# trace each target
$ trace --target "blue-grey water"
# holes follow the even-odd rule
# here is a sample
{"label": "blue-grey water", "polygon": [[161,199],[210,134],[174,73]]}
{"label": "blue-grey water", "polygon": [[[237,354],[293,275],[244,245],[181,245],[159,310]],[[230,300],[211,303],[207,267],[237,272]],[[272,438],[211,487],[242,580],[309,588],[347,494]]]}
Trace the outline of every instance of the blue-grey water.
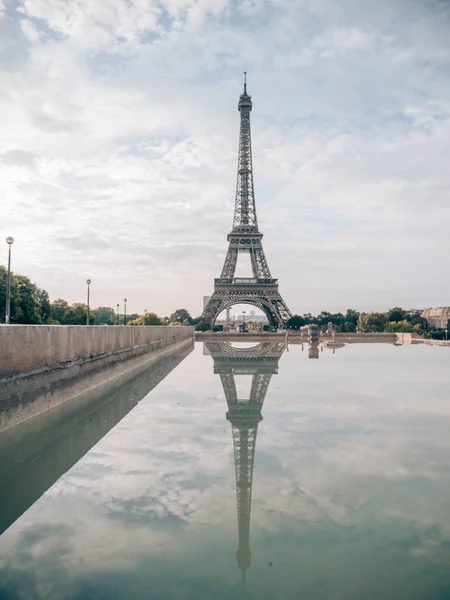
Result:
{"label": "blue-grey water", "polygon": [[[278,347],[231,351],[228,347],[197,344],[194,352],[185,359],[101,439],[30,506],[0,537],[0,599],[111,600],[295,599],[322,600],[402,599],[441,600],[450,599],[450,354],[446,348],[381,344],[348,345],[333,352],[291,346],[281,354]],[[29,462],[22,478],[16,472],[7,510],[36,485]],[[83,445],[95,424],[95,418],[67,433],[66,446]],[[48,448],[50,459],[65,461],[60,442]],[[129,390],[125,387],[114,403],[125,401]],[[8,481],[3,481],[2,495],[8,499]]]}

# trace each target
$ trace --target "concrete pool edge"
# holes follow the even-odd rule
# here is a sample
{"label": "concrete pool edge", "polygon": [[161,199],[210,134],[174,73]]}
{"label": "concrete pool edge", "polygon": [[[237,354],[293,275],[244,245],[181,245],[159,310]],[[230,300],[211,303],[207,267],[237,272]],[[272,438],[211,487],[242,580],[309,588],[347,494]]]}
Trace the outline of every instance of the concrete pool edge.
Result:
{"label": "concrete pool edge", "polygon": [[[156,347],[135,347],[84,360],[74,361],[36,372],[0,379],[0,431],[6,430],[90,389],[110,379],[116,385],[146,369],[154,362],[166,356],[178,353],[188,347],[194,347],[192,328],[184,327],[175,337],[167,335],[162,339],[152,340],[162,342]],[[158,330],[175,328],[157,327]]]}

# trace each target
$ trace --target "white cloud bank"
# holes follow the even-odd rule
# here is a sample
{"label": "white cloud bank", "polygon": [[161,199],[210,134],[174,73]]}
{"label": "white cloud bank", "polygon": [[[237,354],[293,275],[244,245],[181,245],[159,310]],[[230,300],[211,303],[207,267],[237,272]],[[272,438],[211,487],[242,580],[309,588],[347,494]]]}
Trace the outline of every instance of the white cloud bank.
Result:
{"label": "white cloud bank", "polygon": [[0,12],[0,175],[1,237],[15,236],[13,268],[32,277],[54,297],[83,301],[85,277],[91,277],[93,303],[113,305],[127,295],[131,312],[147,309],[166,315],[181,304],[198,315],[203,295],[211,292],[214,277],[220,273],[233,212],[238,125],[237,99],[241,90],[243,69],[249,71],[249,90],[253,96],[253,147],[258,215],[272,272],[280,281],[281,291],[293,311],[385,308],[397,304],[414,307],[448,304],[450,256],[448,249],[450,173],[447,156],[450,139],[450,8],[447,2],[400,0],[371,3],[294,0],[238,3],[176,0],[163,2],[26,0],[16,3],[6,2]]}

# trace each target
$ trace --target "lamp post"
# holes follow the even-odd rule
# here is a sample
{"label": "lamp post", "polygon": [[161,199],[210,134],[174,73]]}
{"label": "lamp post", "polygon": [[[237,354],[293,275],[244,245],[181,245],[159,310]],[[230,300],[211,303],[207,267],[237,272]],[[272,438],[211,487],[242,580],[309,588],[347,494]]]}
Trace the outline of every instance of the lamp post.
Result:
{"label": "lamp post", "polygon": [[246,331],[246,327],[245,320],[246,311],[242,311],[243,321],[242,331],[244,332]]}
{"label": "lamp post", "polygon": [[7,237],[6,242],[8,245],[8,261],[7,280],[6,295],[5,318],[5,324],[10,324],[10,305],[11,271],[11,247],[15,240],[11,237]]}
{"label": "lamp post", "polygon": [[89,325],[90,323],[90,288],[91,280],[89,279],[86,280],[87,288],[87,310],[86,325]]}
{"label": "lamp post", "polygon": [[124,298],[124,325],[126,325],[126,308],[127,298]]}
{"label": "lamp post", "polygon": [[117,304],[117,315],[116,324],[118,327],[119,323],[119,312],[120,306],[118,302]]}

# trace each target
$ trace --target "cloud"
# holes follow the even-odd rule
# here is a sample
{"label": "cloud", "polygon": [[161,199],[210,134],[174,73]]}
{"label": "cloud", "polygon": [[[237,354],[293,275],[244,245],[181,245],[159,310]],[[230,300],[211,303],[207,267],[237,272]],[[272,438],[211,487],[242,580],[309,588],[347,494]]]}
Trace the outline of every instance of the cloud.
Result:
{"label": "cloud", "polygon": [[[48,289],[52,297],[81,300],[85,277],[91,277],[93,303],[102,305],[126,292],[133,310],[169,313],[181,302],[194,314],[200,313],[202,296],[211,293],[214,277],[220,273],[233,213],[238,131],[237,99],[241,89],[241,72],[247,69],[254,105],[252,126],[257,212],[270,266],[292,311],[384,308],[401,303],[411,307],[445,304],[450,288],[440,274],[450,266],[444,233],[450,220],[445,194],[450,182],[445,158],[450,136],[450,86],[447,75],[450,59],[448,3],[398,0],[364,7],[352,0],[339,3],[283,0],[239,3],[178,0],[154,2],[116,0],[100,3],[24,0],[16,5],[8,4],[2,15],[0,108],[5,125],[0,135],[0,185],[4,235],[15,235],[14,267]],[[82,255],[67,246],[63,254],[59,244],[77,239],[91,250]]]}
{"label": "cloud", "polygon": [[0,159],[3,164],[28,168],[33,168],[35,165],[36,158],[34,154],[25,151],[19,150],[11,150],[0,155]]}
{"label": "cloud", "polygon": [[29,57],[29,45],[20,22],[3,15],[0,9],[0,70],[12,72],[20,69],[24,67]]}

